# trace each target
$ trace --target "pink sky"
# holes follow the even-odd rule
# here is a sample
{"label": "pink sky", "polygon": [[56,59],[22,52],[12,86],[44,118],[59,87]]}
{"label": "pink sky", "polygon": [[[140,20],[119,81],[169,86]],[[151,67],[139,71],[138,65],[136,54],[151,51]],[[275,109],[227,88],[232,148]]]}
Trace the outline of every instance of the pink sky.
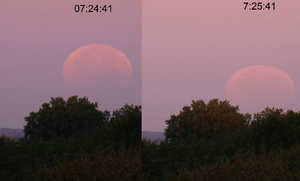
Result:
{"label": "pink sky", "polygon": [[[289,75],[295,85],[296,91],[295,104],[282,106],[298,111],[300,110],[300,78],[300,50],[300,10],[300,0],[286,0],[266,1],[262,3],[275,2],[276,10],[254,11],[244,10],[244,1],[238,0],[226,1],[218,0],[214,1],[202,0],[149,0],[142,3],[142,97],[143,112],[142,131],[162,131],[166,128],[165,121],[173,114],[178,115],[183,106],[191,104],[193,100],[201,99],[207,102],[213,98],[226,99],[225,91],[227,82],[234,73],[246,67],[254,65],[265,65],[277,68]],[[246,105],[240,105],[241,110]]]}
{"label": "pink sky", "polygon": [[85,92],[74,93],[67,88],[62,77],[62,67],[67,57],[74,51],[81,47],[91,44],[106,44],[118,49],[126,55],[131,62],[133,70],[133,77],[131,86],[118,98],[109,98],[96,92],[88,96],[92,102],[98,102],[100,109],[117,109],[126,103],[138,105],[142,104],[143,115],[142,126],[143,131],[162,131],[166,128],[165,121],[173,114],[178,115],[183,106],[191,104],[191,100],[202,99],[206,102],[214,98],[225,100],[226,84],[232,75],[243,68],[255,65],[264,65],[277,68],[289,75],[295,85],[296,91],[295,103],[287,108],[299,111],[300,91],[300,75],[299,71],[300,43],[300,15],[299,11],[300,1],[296,0],[276,0],[276,10],[252,11],[244,9],[244,1],[236,0],[229,1],[189,0],[143,0],[141,9],[141,1],[117,0],[104,1],[92,0],[87,4],[113,4],[113,13],[74,13],[74,5],[83,1],[52,1],[42,2],[38,0],[18,1],[0,1],[0,53],[1,57],[0,66],[0,94],[1,98],[0,109],[0,127],[22,128],[25,123],[24,118],[32,111],[37,111],[43,102],[49,102],[51,97],[63,96],[65,99],[75,94],[84,96]]}
{"label": "pink sky", "polygon": [[[25,124],[24,117],[29,115],[31,111],[38,111],[40,106],[45,102],[49,102],[51,97],[61,96],[65,99],[73,95],[79,95],[79,97],[87,96],[91,102],[97,102],[100,110],[113,110],[121,108],[125,103],[137,105],[141,105],[141,2],[128,0],[111,0],[107,1],[101,0],[80,1],[76,0],[58,0],[44,1],[36,0],[16,1],[4,0],[0,2],[0,96],[1,100],[0,105],[0,127],[17,128],[22,128]],[[64,82],[62,74],[62,68],[67,58],[71,53],[79,48],[91,44],[105,44],[113,47],[124,53],[131,63],[133,71],[132,80],[128,88],[118,95],[119,97],[112,97],[96,91],[74,91],[69,89]],[[74,8],[75,4],[112,5],[112,12],[92,13],[75,13]]]}

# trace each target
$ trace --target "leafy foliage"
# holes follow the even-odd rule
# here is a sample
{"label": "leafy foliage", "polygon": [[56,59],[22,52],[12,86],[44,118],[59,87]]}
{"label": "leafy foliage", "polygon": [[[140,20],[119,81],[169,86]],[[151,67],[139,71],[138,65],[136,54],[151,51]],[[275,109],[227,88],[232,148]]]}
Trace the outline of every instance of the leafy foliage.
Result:
{"label": "leafy foliage", "polygon": [[24,140],[29,141],[54,141],[60,137],[63,137],[67,139],[72,137],[78,142],[80,137],[86,133],[90,131],[95,127],[101,127],[104,123],[108,121],[110,115],[108,111],[104,111],[104,112],[97,110],[97,103],[90,103],[86,97],[82,98],[78,98],[78,96],[72,96],[66,102],[62,97],[52,98],[51,99],[50,103],[44,103],[38,112],[30,112],[29,116],[25,117],[26,124],[24,128],[25,135]]}
{"label": "leafy foliage", "polygon": [[261,145],[263,145],[266,149],[268,151],[277,149],[281,147],[285,149],[289,149],[294,145],[300,142],[300,112],[296,113],[290,110],[284,113],[282,109],[278,109],[272,108],[267,107],[266,109],[254,115],[254,118],[250,125],[243,130],[243,136],[237,138],[236,142],[242,142],[244,148],[248,144],[252,144],[256,145],[256,153],[258,153]]}
{"label": "leafy foliage", "polygon": [[248,113],[244,115],[237,113],[238,107],[230,106],[227,101],[222,102],[218,102],[218,98],[210,101],[207,105],[202,101],[193,101],[192,105],[184,107],[178,116],[172,115],[170,120],[166,121],[168,127],[165,130],[166,140],[159,144],[150,142],[149,140],[142,140],[142,163],[144,180],[254,180],[300,180],[300,146],[298,145],[300,137],[300,112],[289,111],[285,112],[281,109],[267,108],[261,112],[254,115],[253,121]]}
{"label": "leafy foliage", "polygon": [[82,155],[75,160],[58,163],[55,167],[50,168],[45,165],[38,165],[38,172],[29,174],[24,178],[27,180],[141,180],[141,149],[125,149],[121,147],[118,152],[114,151],[112,148],[108,147],[107,149],[101,150],[96,150],[92,156],[86,155],[88,156]]}
{"label": "leafy foliage", "polygon": [[31,111],[30,116],[25,117],[27,123],[24,127],[25,137],[18,141],[4,136],[0,137],[0,180],[96,180],[141,180],[141,150],[140,146],[141,124],[141,106],[128,106],[127,104],[120,109],[115,111],[111,117],[108,111],[103,112],[96,109],[98,104],[90,103],[87,98],[79,98],[76,96],[71,96],[66,102],[60,97],[54,98],[48,103],[44,103],[37,113]]}
{"label": "leafy foliage", "polygon": [[225,157],[217,163],[209,164],[202,166],[197,167],[196,169],[191,171],[186,168],[182,167],[177,169],[178,175],[171,176],[166,180],[170,181],[185,180],[222,180],[227,181],[231,180],[236,181],[243,180],[247,181],[254,180],[300,180],[300,146],[295,144],[290,150],[286,150],[282,149],[278,152],[266,152],[262,146],[259,156],[255,154],[254,147],[250,149],[245,153],[240,153],[236,154],[233,158]]}
{"label": "leafy foliage", "polygon": [[184,106],[180,114],[176,116],[172,115],[170,119],[166,120],[167,128],[165,131],[166,141],[169,143],[182,143],[189,144],[203,140],[207,141],[222,133],[234,130],[240,128],[245,124],[249,122],[251,117],[249,114],[244,115],[238,112],[238,106],[231,106],[228,101],[218,101],[218,99],[214,99],[205,104],[204,100],[192,101],[191,106]]}
{"label": "leafy foliage", "polygon": [[143,176],[151,181],[156,179],[161,180],[165,180],[170,175],[177,174],[177,167],[180,167],[184,166],[190,169],[192,169],[199,165],[202,165],[215,162],[216,158],[216,155],[220,154],[220,150],[219,150],[210,144],[205,144],[204,142],[200,142],[196,144],[188,145],[183,144],[179,145],[175,144],[169,144],[162,141],[160,145],[154,142],[152,143],[148,140],[142,140],[142,162]]}
{"label": "leafy foliage", "polygon": [[38,142],[40,143],[32,142],[29,143],[25,142],[21,142],[2,136],[0,139],[0,174],[0,180],[5,180],[9,178],[19,179],[23,177],[28,173],[28,169],[35,170],[36,168],[36,163],[41,162],[46,163],[49,165],[54,165],[61,161],[65,160],[69,160],[73,159],[78,148],[74,145],[72,141],[61,140],[57,140],[54,142]]}
{"label": "leafy foliage", "polygon": [[113,111],[113,115],[108,122],[105,122],[101,129],[97,127],[93,131],[92,133],[85,136],[83,140],[84,140],[82,146],[83,150],[87,152],[91,152],[91,150],[98,148],[105,148],[110,145],[115,145],[115,150],[119,150],[120,141],[126,149],[130,147],[140,147],[141,139],[141,106],[137,106],[129,105],[125,104],[121,109]]}
{"label": "leafy foliage", "polygon": [[121,108],[122,109],[116,110],[114,111],[112,117],[109,122],[104,125],[103,130],[103,135],[105,140],[112,141],[116,144],[119,144],[116,142],[121,141],[127,148],[130,146],[140,146],[141,140],[141,106],[136,106],[130,105],[132,106],[126,105]]}
{"label": "leafy foliage", "polygon": [[148,140],[141,140],[141,106],[126,105],[119,109],[114,111],[111,117],[108,111],[97,111],[97,104],[90,103],[86,98],[79,98],[74,96],[65,101],[60,97],[51,99],[50,103],[44,103],[38,112],[31,112],[27,118],[25,137],[18,141],[4,136],[0,137],[0,180],[300,180],[300,146],[298,145],[300,137],[300,112],[289,111],[285,112],[281,109],[268,108],[255,115],[250,125],[251,115],[238,113],[238,107],[230,105],[228,101],[220,101],[213,99],[206,104],[201,100],[195,101],[189,106],[185,106],[178,116],[172,115],[170,120],[165,121],[168,126],[165,130],[166,140],[159,143],[152,142]]}

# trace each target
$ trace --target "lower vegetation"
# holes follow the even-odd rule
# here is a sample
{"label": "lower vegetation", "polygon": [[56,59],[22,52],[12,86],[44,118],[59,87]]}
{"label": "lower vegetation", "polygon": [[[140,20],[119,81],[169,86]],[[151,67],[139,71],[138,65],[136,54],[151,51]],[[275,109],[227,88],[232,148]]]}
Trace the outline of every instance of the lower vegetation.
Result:
{"label": "lower vegetation", "polygon": [[179,115],[171,115],[170,120],[166,120],[167,126],[165,130],[166,139],[158,144],[146,139],[142,140],[142,165],[143,179],[153,181],[168,180],[166,181],[195,180],[231,180],[300,180],[300,145],[298,144],[300,139],[300,112],[286,111],[268,107],[260,113],[254,114],[253,120],[249,114],[240,114],[237,107],[231,106],[228,101],[218,101],[218,99],[213,99],[206,104],[201,100],[195,101],[189,106],[184,106]]}
{"label": "lower vegetation", "polygon": [[101,111],[97,110],[97,103],[90,103],[87,98],[79,98],[76,96],[71,96],[66,102],[60,97],[54,98],[48,103],[44,103],[38,112],[31,112],[29,116],[24,118],[27,123],[24,127],[25,136],[19,140],[12,139],[4,136],[0,136],[0,181],[31,181],[77,180],[142,180],[141,149],[141,106],[126,105],[118,110],[113,111],[112,115],[107,111]]}
{"label": "lower vegetation", "polygon": [[207,104],[201,100],[195,101],[189,106],[184,106],[178,115],[171,115],[170,119],[166,121],[167,127],[165,131],[166,139],[159,143],[144,139],[141,140],[141,106],[126,105],[119,109],[114,111],[112,115],[107,111],[97,111],[97,104],[91,103],[85,98],[72,97],[65,101],[60,97],[54,98],[48,103],[44,103],[38,112],[32,112],[24,119],[28,122],[24,128],[25,136],[19,140],[12,139],[4,136],[0,137],[0,180],[6,181],[49,180],[117,180],[173,181],[188,180],[237,180],[300,180],[300,147],[299,143],[300,137],[300,112],[287,111],[283,113],[283,109],[268,108],[254,115],[253,120],[249,114],[242,114],[238,112],[238,106],[231,106],[228,101],[211,100]]}

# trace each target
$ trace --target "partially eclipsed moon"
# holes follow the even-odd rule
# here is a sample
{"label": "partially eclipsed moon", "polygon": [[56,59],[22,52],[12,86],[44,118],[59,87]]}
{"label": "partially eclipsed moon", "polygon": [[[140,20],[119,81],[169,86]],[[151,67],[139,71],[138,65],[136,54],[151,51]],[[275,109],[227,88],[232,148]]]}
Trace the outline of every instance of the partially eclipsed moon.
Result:
{"label": "partially eclipsed moon", "polygon": [[115,48],[106,45],[100,44],[93,44],[82,47],[71,53],[65,62],[63,68],[63,76],[64,80],[68,87],[72,89],[92,89],[96,91],[121,88],[129,84],[131,80],[132,76],[132,67],[130,62],[126,56],[122,52]]}
{"label": "partially eclipsed moon", "polygon": [[256,112],[261,111],[268,106],[270,107],[281,108],[285,109],[294,101],[295,97],[295,86],[293,82],[289,76],[284,72],[276,68],[267,66],[259,65],[247,67],[235,73],[230,79],[227,84],[226,91],[226,97],[232,105],[239,105],[240,108],[252,113]]}

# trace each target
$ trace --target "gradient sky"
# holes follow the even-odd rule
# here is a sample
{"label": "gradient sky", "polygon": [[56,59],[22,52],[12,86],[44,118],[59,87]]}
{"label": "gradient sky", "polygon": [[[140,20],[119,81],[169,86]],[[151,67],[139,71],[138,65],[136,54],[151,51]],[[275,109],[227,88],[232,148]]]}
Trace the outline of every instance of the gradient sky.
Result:
{"label": "gradient sky", "polygon": [[[163,131],[166,127],[165,120],[169,119],[172,114],[178,115],[183,106],[192,104],[192,100],[202,99],[206,102],[214,98],[226,99],[225,91],[227,82],[235,72],[252,65],[264,65],[277,68],[289,75],[295,85],[296,91],[296,97],[293,104],[288,105],[288,108],[296,111],[300,111],[300,38],[299,34],[300,30],[300,1],[294,0],[261,1],[264,3],[275,2],[277,10],[252,11],[244,9],[244,0],[232,0],[228,1],[218,0],[213,1],[207,0],[144,0],[142,4],[142,100],[143,109],[142,131]],[[243,105],[238,105],[242,109]]]}
{"label": "gradient sky", "polygon": [[[0,2],[0,94],[1,98],[0,107],[0,127],[17,128],[22,128],[26,123],[23,119],[32,111],[36,112],[43,103],[51,101],[50,97],[62,96],[65,100],[72,95],[87,96],[91,102],[97,102],[100,110],[113,110],[121,108],[125,103],[137,105],[141,105],[141,2],[128,0],[91,0],[87,1],[69,0],[59,0],[43,1],[37,0],[15,1],[5,0]],[[95,92],[92,94],[84,92],[77,92],[69,89],[64,82],[62,74],[62,69],[65,61],[70,54],[79,48],[91,44],[105,44],[116,48],[126,55],[132,64],[133,74],[132,80],[128,89],[116,99],[112,97],[101,95],[101,92]],[[74,8],[75,4],[112,5],[112,12],[100,13],[75,13]]]}

